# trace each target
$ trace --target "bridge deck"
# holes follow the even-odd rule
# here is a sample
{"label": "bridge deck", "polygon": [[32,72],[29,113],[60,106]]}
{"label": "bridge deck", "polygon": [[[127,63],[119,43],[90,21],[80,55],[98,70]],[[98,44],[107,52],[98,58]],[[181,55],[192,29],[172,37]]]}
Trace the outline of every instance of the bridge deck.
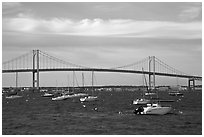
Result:
{"label": "bridge deck", "polygon": [[[94,68],[57,68],[59,69],[56,68],[52,69],[39,69],[40,72],[51,71],[89,71],[106,72],[110,72],[127,73],[133,73],[144,74],[153,75],[153,72],[143,71],[130,70],[114,69],[110,69]],[[155,72],[155,75],[162,76],[178,77],[183,78],[191,78],[200,80],[203,78],[199,76],[184,75],[174,74],[163,73]],[[2,70],[2,73],[6,73],[21,72],[37,72],[37,69],[18,69],[16,70]]]}

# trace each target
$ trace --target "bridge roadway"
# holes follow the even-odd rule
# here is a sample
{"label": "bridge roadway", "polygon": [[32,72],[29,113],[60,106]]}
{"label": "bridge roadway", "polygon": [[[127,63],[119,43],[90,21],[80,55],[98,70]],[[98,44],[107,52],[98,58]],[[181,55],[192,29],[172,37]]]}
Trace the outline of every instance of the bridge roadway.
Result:
{"label": "bridge roadway", "polygon": [[[133,73],[144,74],[153,75],[153,72],[145,71],[128,70],[113,69],[109,69],[95,68],[51,68],[49,69],[39,69],[39,73],[41,70],[41,72],[48,71],[88,71],[105,72],[110,72],[127,73]],[[177,74],[173,74],[163,73],[155,72],[155,75],[162,76],[178,77],[183,78],[190,78],[200,80],[202,80],[202,77],[198,76],[182,75]],[[2,70],[2,73],[6,73],[21,72],[37,72],[37,69],[17,69],[15,70]]]}

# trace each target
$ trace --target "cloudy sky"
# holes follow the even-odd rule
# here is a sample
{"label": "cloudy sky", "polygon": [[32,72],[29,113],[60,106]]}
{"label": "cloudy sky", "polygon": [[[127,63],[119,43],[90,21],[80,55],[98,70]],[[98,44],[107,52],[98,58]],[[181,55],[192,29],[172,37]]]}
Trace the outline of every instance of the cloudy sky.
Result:
{"label": "cloudy sky", "polygon": [[[151,3],[147,2],[143,3],[134,2],[129,4],[125,2],[121,3],[116,2],[110,3],[93,3],[87,2],[83,3],[59,2],[50,3],[46,2],[34,3],[30,2],[26,3],[3,2],[2,7],[2,41],[2,60],[3,62],[26,53],[34,49],[39,49],[57,57],[61,58],[73,63],[91,67],[104,67],[109,68],[133,63],[149,56],[155,56],[169,65],[188,74],[197,75],[202,76],[202,2],[197,2],[193,3],[187,2],[161,3],[157,2]],[[96,74],[98,84],[137,84],[136,78],[141,76],[118,74],[103,74]],[[41,86],[49,86],[57,83],[58,86],[67,85],[68,76],[70,80],[72,74],[67,72],[66,77],[64,73],[41,74]],[[15,77],[11,74],[3,74],[3,86],[8,86],[15,85]],[[31,75],[29,76],[22,74],[19,78],[21,85],[31,85]],[[87,79],[91,76],[87,72]],[[82,74],[75,74],[79,77]],[[29,79],[24,83],[24,79]],[[87,80],[87,85],[91,81]],[[188,82],[185,79],[185,84]],[[162,84],[169,84],[167,83],[159,83]]]}

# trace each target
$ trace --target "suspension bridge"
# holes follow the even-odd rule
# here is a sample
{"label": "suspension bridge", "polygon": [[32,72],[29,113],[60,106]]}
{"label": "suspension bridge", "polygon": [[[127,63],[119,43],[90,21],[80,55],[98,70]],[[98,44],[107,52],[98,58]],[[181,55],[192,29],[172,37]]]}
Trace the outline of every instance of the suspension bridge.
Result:
{"label": "suspension bridge", "polygon": [[33,75],[33,88],[35,88],[39,89],[39,83],[40,81],[39,76],[40,72],[55,71],[89,71],[96,72],[94,71],[103,72],[107,72],[128,73],[132,73],[145,74],[149,75],[149,87],[154,89],[155,87],[155,76],[177,77],[178,78],[187,78],[188,80],[188,85],[189,89],[194,88],[195,86],[195,80],[202,80],[202,76],[195,76],[184,73],[168,65],[164,62],[157,58],[158,57],[152,56],[148,57],[134,63],[122,66],[111,68],[96,68],[90,67],[74,64],[56,57],[45,52],[38,50],[33,50],[29,52],[18,57],[12,59],[8,61],[3,62],[2,71],[2,73],[10,73],[27,72],[31,72]]}

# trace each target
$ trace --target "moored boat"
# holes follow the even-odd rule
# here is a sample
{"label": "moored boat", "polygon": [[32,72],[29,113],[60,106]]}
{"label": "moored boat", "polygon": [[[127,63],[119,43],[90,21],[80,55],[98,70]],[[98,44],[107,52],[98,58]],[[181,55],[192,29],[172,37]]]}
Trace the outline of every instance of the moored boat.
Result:
{"label": "moored boat", "polygon": [[54,101],[59,100],[63,100],[67,99],[65,95],[61,95],[63,96],[59,96],[51,99]]}
{"label": "moored boat", "polygon": [[75,94],[69,94],[64,96],[67,98],[74,98],[81,97],[88,96],[88,94],[82,93],[77,93]]}
{"label": "moored boat", "polygon": [[44,97],[53,97],[55,95],[51,93],[43,93],[45,94],[41,96]]}
{"label": "moored boat", "polygon": [[170,106],[161,106],[160,104],[156,103],[154,104],[147,104],[147,106],[145,107],[141,107],[141,106],[134,111],[135,114],[148,115],[163,115],[169,113],[172,109],[172,107]]}
{"label": "moored boat", "polygon": [[82,102],[87,102],[91,101],[95,101],[99,98],[97,96],[93,96],[94,89],[93,86],[94,82],[93,84],[93,76],[94,74],[92,70],[92,96],[86,96],[82,98],[78,99]]}
{"label": "moored boat", "polygon": [[[144,92],[148,91],[148,87],[145,75],[143,73],[143,85],[142,94],[142,98],[139,98],[138,100],[138,98],[134,100],[133,99],[133,104],[136,105],[142,105],[150,103],[152,101],[150,99],[146,99],[145,96],[146,93]],[[146,85],[146,90],[144,90],[145,86],[144,85],[144,80]],[[142,67],[142,72],[144,72],[143,68]]]}
{"label": "moored boat", "polygon": [[148,96],[155,95],[157,94],[153,92],[149,92],[144,94],[146,95],[144,96]]}
{"label": "moored boat", "polygon": [[10,99],[21,98],[23,96],[15,95],[10,95],[12,96],[7,96],[4,98]]}
{"label": "moored boat", "polygon": [[169,92],[169,95],[172,96],[183,96],[183,93],[177,92]]}
{"label": "moored boat", "polygon": [[88,101],[86,102],[91,101],[95,101],[99,98],[96,96],[87,96],[89,97],[80,98],[81,103],[82,102],[85,102]]}
{"label": "moored boat", "polygon": [[133,100],[133,104],[138,105],[147,104],[151,102],[151,100],[143,98],[139,99]]}

